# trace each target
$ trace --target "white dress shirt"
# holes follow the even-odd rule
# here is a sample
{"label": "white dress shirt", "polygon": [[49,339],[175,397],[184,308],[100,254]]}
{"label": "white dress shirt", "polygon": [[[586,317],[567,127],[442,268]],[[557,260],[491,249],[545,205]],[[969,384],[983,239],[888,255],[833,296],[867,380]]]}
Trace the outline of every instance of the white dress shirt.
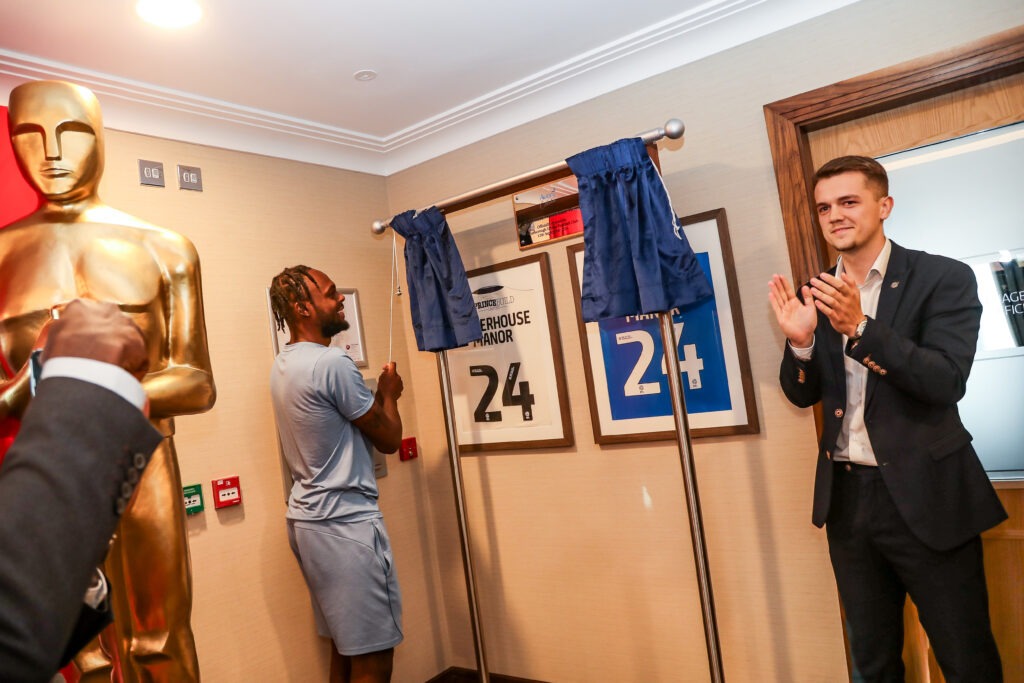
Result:
{"label": "white dress shirt", "polygon": [[[868,368],[844,353],[844,360],[847,400],[845,415],[832,457],[837,461],[848,461],[858,464],[878,466],[868,435],[864,419],[865,400]],[[891,242],[887,239],[863,283],[858,285],[862,312],[867,316],[875,318],[882,285],[891,253]],[[814,344],[812,339],[812,346],[804,348],[789,346],[796,358],[807,361],[813,356]],[[836,278],[844,272],[841,255],[837,261]],[[848,339],[847,335],[841,335],[844,350]]]}

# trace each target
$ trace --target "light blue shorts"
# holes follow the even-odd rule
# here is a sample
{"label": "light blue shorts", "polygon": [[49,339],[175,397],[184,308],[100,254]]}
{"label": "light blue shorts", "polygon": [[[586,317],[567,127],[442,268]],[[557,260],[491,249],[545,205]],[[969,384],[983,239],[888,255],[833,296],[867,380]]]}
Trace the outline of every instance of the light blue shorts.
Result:
{"label": "light blue shorts", "polygon": [[403,640],[401,598],[389,540],[382,518],[377,518],[356,522],[288,520],[289,541],[310,590],[318,634],[332,638],[340,654],[350,656],[385,650],[394,647]]}

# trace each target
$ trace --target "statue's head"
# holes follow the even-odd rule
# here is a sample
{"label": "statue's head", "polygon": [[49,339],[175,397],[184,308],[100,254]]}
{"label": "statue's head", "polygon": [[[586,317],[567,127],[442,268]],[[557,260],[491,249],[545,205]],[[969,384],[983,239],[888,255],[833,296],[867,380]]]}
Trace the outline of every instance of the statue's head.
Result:
{"label": "statue's head", "polygon": [[20,85],[11,91],[8,115],[13,150],[23,173],[48,200],[64,202],[76,201],[95,195],[102,174],[104,161],[102,116],[99,104],[94,94],[84,87],[61,81],[38,81]]}

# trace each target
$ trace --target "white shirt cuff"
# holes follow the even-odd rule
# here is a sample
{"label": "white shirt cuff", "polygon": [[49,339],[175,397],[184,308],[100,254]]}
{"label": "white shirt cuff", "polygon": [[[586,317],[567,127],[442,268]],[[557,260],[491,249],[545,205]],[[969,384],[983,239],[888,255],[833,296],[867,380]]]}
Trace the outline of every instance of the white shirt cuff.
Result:
{"label": "white shirt cuff", "polygon": [[95,384],[114,392],[142,411],[146,402],[145,392],[140,382],[123,368],[109,363],[80,357],[61,356],[49,358],[43,365],[40,381],[52,377],[63,377],[81,380]]}
{"label": "white shirt cuff", "polygon": [[103,604],[107,597],[108,593],[107,585],[104,575],[98,567],[93,570],[92,581],[85,594],[84,599],[85,604],[94,609],[99,609]]}
{"label": "white shirt cuff", "polygon": [[814,339],[812,336],[812,344],[808,347],[797,347],[793,345],[787,340],[787,344],[795,357],[800,360],[806,361],[811,359],[813,355],[814,343]]}

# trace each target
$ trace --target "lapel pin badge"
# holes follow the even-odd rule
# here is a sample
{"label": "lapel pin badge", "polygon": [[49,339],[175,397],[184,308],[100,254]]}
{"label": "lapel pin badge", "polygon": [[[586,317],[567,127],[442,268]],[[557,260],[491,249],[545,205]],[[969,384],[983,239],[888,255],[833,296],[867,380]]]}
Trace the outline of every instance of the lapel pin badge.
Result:
{"label": "lapel pin badge", "polygon": [[890,288],[894,289],[898,287],[900,283],[899,281],[894,281],[890,284]]}

